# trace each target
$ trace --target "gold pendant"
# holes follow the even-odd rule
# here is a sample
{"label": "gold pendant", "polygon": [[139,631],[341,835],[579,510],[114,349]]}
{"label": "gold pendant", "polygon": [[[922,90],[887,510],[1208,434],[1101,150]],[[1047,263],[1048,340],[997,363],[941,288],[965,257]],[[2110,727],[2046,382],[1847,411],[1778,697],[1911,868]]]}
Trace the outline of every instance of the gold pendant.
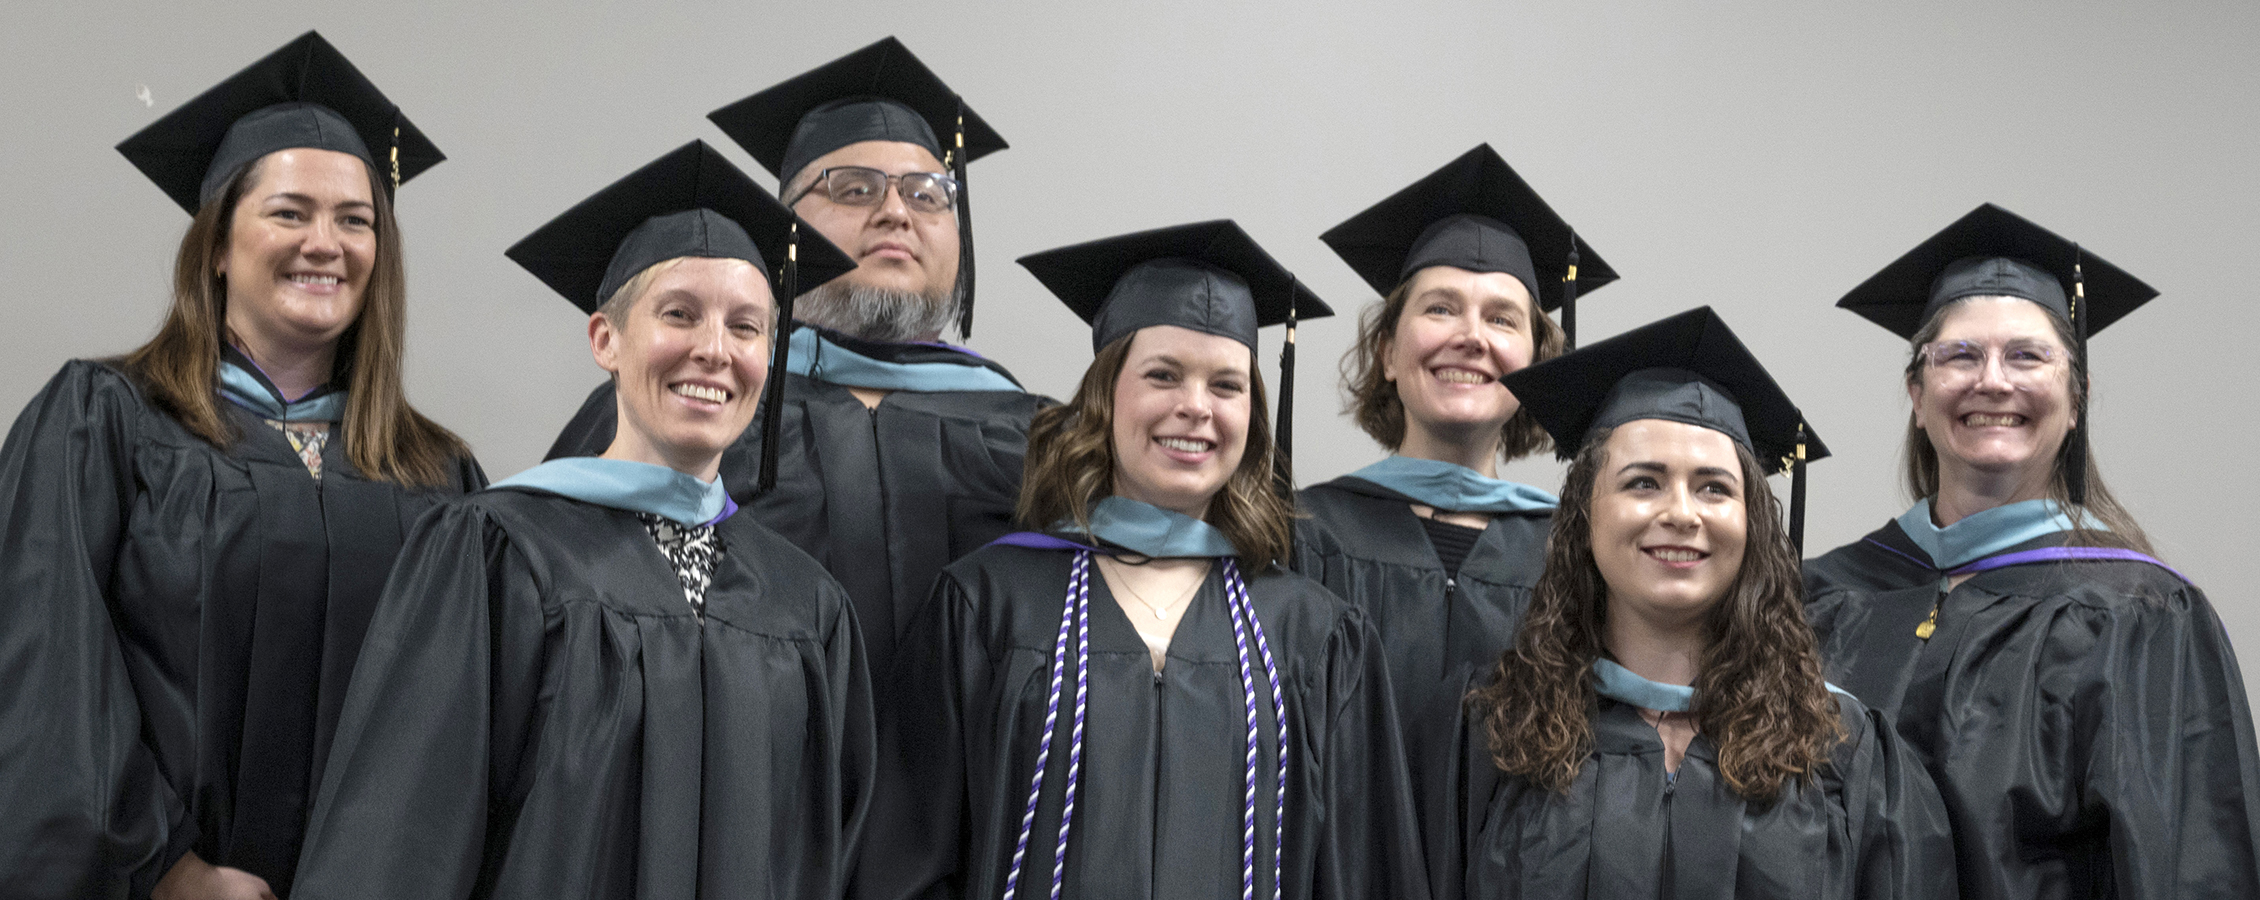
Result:
{"label": "gold pendant", "polygon": [[1918,624],[1914,632],[1919,639],[1928,640],[1934,633],[1936,628],[1935,621],[1931,620]]}

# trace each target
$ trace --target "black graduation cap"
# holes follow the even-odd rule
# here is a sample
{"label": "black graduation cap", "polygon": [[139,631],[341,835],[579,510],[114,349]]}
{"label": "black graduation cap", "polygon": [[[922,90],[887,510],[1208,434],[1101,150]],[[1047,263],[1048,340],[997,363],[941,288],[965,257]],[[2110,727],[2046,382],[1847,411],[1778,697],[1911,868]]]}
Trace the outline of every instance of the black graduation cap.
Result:
{"label": "black graduation cap", "polygon": [[1258,327],[1332,315],[1332,310],[1230,219],[1220,219],[1120,235],[1026,255],[1017,261],[1093,328],[1093,350],[1144,327],[1167,324],[1231,338],[1255,348]]}
{"label": "black graduation cap", "polygon": [[683,256],[741,259],[753,263],[776,287],[797,229],[797,291],[804,292],[854,269],[857,264],[802,221],[708,144],[695,140],[668,153],[583,200],[510,247],[505,254],[583,310],[593,313],[626,281],[656,262]]}
{"label": "black graduation cap", "polygon": [[1709,306],[1704,306],[1646,325],[1557,358],[1502,376],[1501,382],[1552,436],[1559,456],[1573,457],[1595,431],[1642,419],[1663,419],[1712,429],[1728,435],[1771,469],[1792,474],[1791,536],[1802,550],[1804,463],[1828,457],[1828,449],[1806,424],[1802,413],[1759,362]]}
{"label": "black graduation cap", "polygon": [[2082,311],[2086,334],[2093,335],[2157,296],[2158,291],[2127,272],[2033,222],[1988,202],[1968,213],[1864,281],[1836,304],[1911,340],[1940,308],[1954,300],[1973,295],[2013,295],[2042,305],[2071,320],[2073,290],[2082,281],[2089,308]]}
{"label": "black graduation cap", "polygon": [[1292,487],[1285,463],[1291,453],[1295,329],[1299,320],[1332,316],[1332,310],[1231,220],[1221,219],[1126,234],[1027,255],[1016,260],[1093,328],[1094,350],[1147,326],[1174,325],[1233,339],[1256,349],[1258,328],[1278,324],[1288,325],[1282,352],[1278,421],[1273,438],[1279,447],[1281,477]]}
{"label": "black graduation cap", "polygon": [[979,115],[962,105],[957,95],[895,37],[891,36],[710,113],[708,118],[782,181],[788,180],[811,160],[852,143],[873,140],[913,143],[927,148],[939,161],[955,150],[955,141],[946,146],[935,136],[956,134],[960,115],[964,121],[964,158],[976,159],[1009,146]]}
{"label": "black graduation cap", "polygon": [[[657,262],[684,256],[746,260],[771,279],[778,301],[778,323],[790,323],[794,297],[855,269],[857,264],[703,141],[694,140],[633,172],[567,210],[508,249],[505,254],[583,310],[593,313],[625,282]],[[791,341],[775,339],[763,404],[764,443],[758,490],[766,491],[775,483],[778,422]]]}
{"label": "black graduation cap", "polygon": [[812,160],[852,143],[877,140],[911,143],[924,147],[946,166],[960,185],[955,212],[960,235],[959,283],[961,336],[969,336],[974,302],[974,260],[966,163],[1007,147],[1007,142],[897,39],[891,36],[710,113],[707,117],[780,179],[780,190]]}
{"label": "black graduation cap", "polygon": [[117,145],[121,153],[193,216],[239,169],[275,151],[305,147],[350,153],[372,166],[395,188],[446,157],[367,78],[319,34],[311,30],[176,109]]}
{"label": "black graduation cap", "polygon": [[1322,239],[1378,293],[1387,295],[1420,269],[1441,264],[1481,272],[1502,272],[1518,277],[1545,311],[1561,309],[1563,326],[1574,347],[1575,297],[1615,281],[1618,276],[1488,144],[1481,144],[1431,174],[1320,235]]}
{"label": "black graduation cap", "polygon": [[[2158,296],[2158,291],[2129,273],[2031,221],[1986,202],[1864,281],[1837,303],[1911,341],[1945,305],[1964,297],[1983,295],[2013,296],[2037,303],[2066,318],[2075,337],[2075,377],[2087,378],[2087,338]],[[2088,417],[2084,399],[2074,412],[2076,424],[2066,439],[2065,473],[2070,501],[2085,504]]]}

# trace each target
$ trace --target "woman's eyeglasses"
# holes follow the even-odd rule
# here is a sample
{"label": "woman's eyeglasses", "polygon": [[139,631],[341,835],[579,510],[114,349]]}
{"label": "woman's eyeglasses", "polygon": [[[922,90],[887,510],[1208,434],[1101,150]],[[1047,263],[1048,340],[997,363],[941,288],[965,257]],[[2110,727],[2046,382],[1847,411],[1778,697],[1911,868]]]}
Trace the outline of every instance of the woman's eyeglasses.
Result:
{"label": "woman's eyeglasses", "polygon": [[1929,366],[1956,380],[1976,378],[1984,370],[1990,358],[1998,358],[2002,372],[2013,380],[2035,380],[2059,361],[2067,358],[2065,352],[2050,344],[2034,340],[2012,340],[1997,347],[1983,343],[1970,341],[1938,341],[1923,345],[1918,350],[1918,354]]}

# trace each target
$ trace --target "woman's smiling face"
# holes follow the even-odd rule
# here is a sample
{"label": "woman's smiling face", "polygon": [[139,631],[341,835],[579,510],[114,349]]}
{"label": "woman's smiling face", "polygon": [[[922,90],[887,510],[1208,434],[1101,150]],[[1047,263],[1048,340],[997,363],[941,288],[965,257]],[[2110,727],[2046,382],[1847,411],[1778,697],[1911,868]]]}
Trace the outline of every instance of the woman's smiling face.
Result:
{"label": "woman's smiling face", "polygon": [[1919,351],[1928,355],[1917,381],[1909,387],[1915,425],[1926,433],[1939,458],[1941,482],[1950,484],[1973,477],[2010,476],[2020,484],[2045,484],[2062,443],[2073,427],[2070,362],[2049,313],[2040,305],[2020,298],[1979,296],[1959,301],[1942,312],[1937,339]]}
{"label": "woman's smiling face", "polygon": [[1517,399],[1498,383],[1500,376],[1528,367],[1534,356],[1534,306],[1526,286],[1510,273],[1480,273],[1448,266],[1431,266],[1414,273],[1405,303],[1382,363],[1384,377],[1393,382],[1405,410],[1408,440],[1418,444],[1425,438],[1454,442],[1478,435],[1495,436],[1520,408]]}
{"label": "woman's smiling face", "polygon": [[592,350],[600,366],[617,376],[620,431],[607,455],[667,466],[711,481],[723,451],[745,431],[754,417],[767,373],[773,309],[769,284],[751,264],[738,259],[680,258],[656,264],[663,267],[615,323],[600,313],[590,319]]}
{"label": "woman's smiling face", "polygon": [[1608,613],[1613,620],[1627,614],[1668,626],[1681,626],[1698,620],[1725,597],[1740,572],[1747,536],[1744,472],[1733,440],[1717,430],[1671,421],[1641,418],[1616,427],[1608,439],[1592,497],[1590,536],[1595,564],[1608,588]]}
{"label": "woman's smiling face", "polygon": [[1204,517],[1211,500],[1242,462],[1252,407],[1251,374],[1252,350],[1236,340],[1170,325],[1144,327],[1133,336],[1125,362],[1115,384],[1113,402],[1114,494],[1198,518]]}
{"label": "woman's smiling face", "polygon": [[310,349],[331,346],[358,318],[377,250],[376,212],[366,164],[352,154],[299,147],[272,153],[260,159],[233,209],[226,249],[214,266],[226,284],[226,321],[230,331],[259,357],[279,348]]}

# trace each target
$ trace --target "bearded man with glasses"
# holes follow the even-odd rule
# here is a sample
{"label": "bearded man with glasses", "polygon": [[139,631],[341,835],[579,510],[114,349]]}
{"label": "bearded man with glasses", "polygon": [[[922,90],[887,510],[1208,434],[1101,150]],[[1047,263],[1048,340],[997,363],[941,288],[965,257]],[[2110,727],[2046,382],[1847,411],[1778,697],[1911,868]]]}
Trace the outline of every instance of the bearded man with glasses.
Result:
{"label": "bearded man with glasses", "polygon": [[[806,222],[859,263],[857,269],[801,296],[793,308],[786,372],[771,375],[782,382],[773,485],[763,485],[763,428],[749,428],[723,456],[720,471],[733,497],[762,523],[814,557],[847,589],[860,627],[882,717],[899,633],[946,564],[1012,530],[1030,417],[1052,400],[1026,392],[1005,368],[971,351],[939,342],[953,323],[961,340],[971,328],[973,277],[965,164],[1007,144],[902,44],[890,37],[715,111],[709,117],[779,179],[780,195]],[[550,450],[549,457],[596,455],[610,443],[616,425],[612,385],[600,385]]]}
{"label": "bearded man with glasses", "polygon": [[961,314],[958,278],[961,250],[954,207],[960,189],[956,180],[941,172],[937,158],[914,142],[862,141],[831,151],[805,167],[786,189],[790,204],[826,235],[843,234],[860,265],[853,277],[816,289],[795,312],[798,320],[873,342],[934,342]]}

